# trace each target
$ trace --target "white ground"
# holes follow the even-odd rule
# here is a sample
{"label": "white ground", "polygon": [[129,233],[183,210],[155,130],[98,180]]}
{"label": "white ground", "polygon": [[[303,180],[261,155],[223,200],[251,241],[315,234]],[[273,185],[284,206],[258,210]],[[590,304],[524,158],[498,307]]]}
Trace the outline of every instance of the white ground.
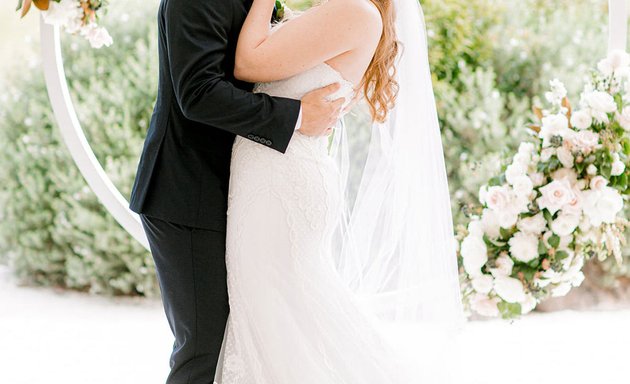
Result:
{"label": "white ground", "polygon": [[[158,301],[121,299],[114,300],[75,293],[57,292],[46,289],[16,287],[5,268],[0,266],[0,384],[152,384],[163,383],[168,370],[168,359],[171,342],[170,332]],[[612,312],[558,312],[550,314],[533,314],[513,323],[490,321],[470,323],[464,334],[464,364],[459,369],[468,379],[456,384],[526,384],[576,384],[587,383],[630,384],[630,372],[627,365],[630,348],[630,310]]]}

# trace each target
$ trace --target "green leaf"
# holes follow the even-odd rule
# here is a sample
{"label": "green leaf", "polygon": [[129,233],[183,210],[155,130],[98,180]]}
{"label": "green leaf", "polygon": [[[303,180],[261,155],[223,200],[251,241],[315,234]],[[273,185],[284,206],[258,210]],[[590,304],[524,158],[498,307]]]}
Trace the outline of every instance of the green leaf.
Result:
{"label": "green leaf", "polygon": [[15,10],[18,11],[22,8],[23,4],[23,0],[18,0],[18,4]]}
{"label": "green leaf", "polygon": [[540,264],[540,260],[537,258],[536,258],[527,263],[528,266],[532,268],[537,268]]}
{"label": "green leaf", "polygon": [[567,258],[570,255],[565,251],[557,251],[554,257],[556,261],[561,261]]}
{"label": "green leaf", "polygon": [[504,174],[501,174],[501,175],[491,178],[488,183],[488,186],[500,186],[504,184],[505,182],[505,178]]}
{"label": "green leaf", "polygon": [[548,242],[551,247],[556,248],[559,246],[560,242],[560,238],[558,235],[554,234],[549,238]]}
{"label": "green leaf", "polygon": [[603,176],[607,179],[610,179],[612,170],[612,165],[609,163],[602,163],[599,168],[602,175]]}
{"label": "green leaf", "polygon": [[556,156],[552,156],[549,162],[549,172],[552,172],[556,170],[561,167],[561,163],[559,160]]}
{"label": "green leaf", "polygon": [[618,93],[614,95],[614,99],[617,105],[617,108],[620,112],[623,108],[623,99],[621,94],[619,93]]}
{"label": "green leaf", "polygon": [[586,162],[583,161],[579,163],[575,163],[575,167],[579,174],[582,174],[587,165]]}
{"label": "green leaf", "polygon": [[543,211],[543,215],[546,220],[548,223],[548,225],[552,225],[551,224],[553,220],[553,216],[549,211],[548,209],[544,209]]}
{"label": "green leaf", "polygon": [[521,314],[521,305],[518,303],[508,303],[504,301],[500,301],[497,305],[503,319],[513,319],[519,317]]}
{"label": "green leaf", "polygon": [[508,239],[512,236],[513,232],[513,230],[511,229],[506,229],[502,227],[500,227],[500,234],[502,239],[504,240]]}
{"label": "green leaf", "polygon": [[541,255],[547,254],[548,251],[543,241],[541,239],[538,244],[538,254]]}

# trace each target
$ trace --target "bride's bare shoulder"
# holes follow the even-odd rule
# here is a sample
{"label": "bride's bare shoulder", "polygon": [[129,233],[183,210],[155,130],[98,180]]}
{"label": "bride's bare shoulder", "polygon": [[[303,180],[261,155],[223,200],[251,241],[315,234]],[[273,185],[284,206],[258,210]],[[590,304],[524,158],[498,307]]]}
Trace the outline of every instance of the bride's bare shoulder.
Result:
{"label": "bride's bare shoulder", "polygon": [[337,20],[343,20],[346,25],[362,26],[364,30],[380,35],[382,28],[382,18],[379,10],[375,4],[370,0],[330,0],[319,6],[334,15]]}

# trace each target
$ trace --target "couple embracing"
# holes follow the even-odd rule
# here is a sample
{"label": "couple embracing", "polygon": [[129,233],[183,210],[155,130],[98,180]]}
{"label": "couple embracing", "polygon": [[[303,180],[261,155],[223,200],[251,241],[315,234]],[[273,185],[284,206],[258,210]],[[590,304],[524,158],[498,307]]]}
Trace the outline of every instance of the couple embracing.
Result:
{"label": "couple embracing", "polygon": [[[386,384],[440,383],[446,381],[446,372],[439,372],[427,359],[445,344],[429,329],[455,329],[462,319],[448,187],[428,63],[425,24],[417,0],[331,0],[271,27],[276,0],[162,0],[158,14],[160,71],[158,96],[131,198],[131,208],[139,213],[151,246],[166,314],[175,339],[168,384]],[[372,138],[359,151],[351,145],[341,117],[363,98],[373,123],[359,128]],[[357,163],[361,163],[358,184],[349,182]]]}

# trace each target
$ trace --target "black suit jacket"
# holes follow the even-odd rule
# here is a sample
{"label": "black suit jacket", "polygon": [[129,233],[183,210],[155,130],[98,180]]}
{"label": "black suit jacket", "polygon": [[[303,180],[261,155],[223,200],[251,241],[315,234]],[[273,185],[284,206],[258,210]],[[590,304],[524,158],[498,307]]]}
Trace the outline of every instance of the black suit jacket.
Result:
{"label": "black suit jacket", "polygon": [[300,108],[300,101],[251,93],[252,85],[235,79],[233,73],[236,45],[239,33],[252,0],[162,0],[158,14],[159,34],[159,86],[157,99],[132,192],[130,206],[133,211],[184,225],[206,229],[225,230],[231,152],[235,135],[239,135],[284,153],[294,131]]}

